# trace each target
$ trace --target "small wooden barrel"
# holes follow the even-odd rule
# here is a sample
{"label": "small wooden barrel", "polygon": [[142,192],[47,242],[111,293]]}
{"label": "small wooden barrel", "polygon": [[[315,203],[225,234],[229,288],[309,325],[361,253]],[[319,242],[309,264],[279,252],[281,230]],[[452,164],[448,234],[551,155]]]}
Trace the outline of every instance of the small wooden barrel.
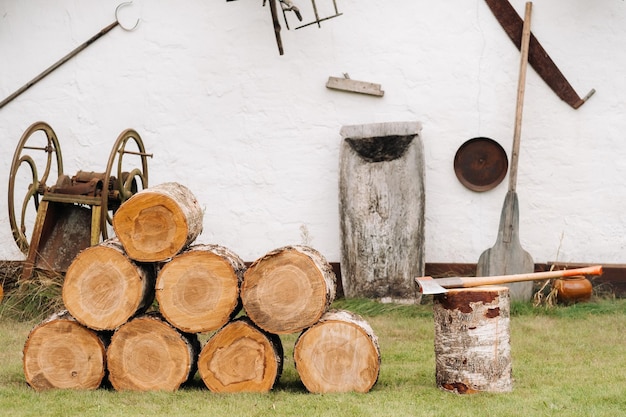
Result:
{"label": "small wooden barrel", "polygon": [[279,337],[262,330],[246,317],[242,317],[229,323],[211,337],[200,353],[198,361],[198,370],[206,386],[213,392],[268,392],[277,383],[282,373],[283,363],[283,347]]}
{"label": "small wooden barrel", "polygon": [[54,314],[35,327],[29,334],[23,350],[23,364],[26,381],[33,388],[38,391],[50,389],[80,389],[91,390],[100,387],[105,375],[105,340],[96,332],[87,328],[78,322],[66,311]]}
{"label": "small wooden barrel", "polygon": [[509,289],[504,286],[486,286],[463,289],[453,289],[434,298],[435,344],[436,378],[437,386],[444,390],[462,394],[481,392],[510,392],[512,388],[512,376],[510,334],[510,302]]}

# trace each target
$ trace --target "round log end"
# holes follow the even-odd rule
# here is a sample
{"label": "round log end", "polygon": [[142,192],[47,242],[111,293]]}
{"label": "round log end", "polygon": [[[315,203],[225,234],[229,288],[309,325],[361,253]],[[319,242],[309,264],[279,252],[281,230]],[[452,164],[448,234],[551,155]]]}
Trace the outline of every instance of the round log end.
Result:
{"label": "round log end", "polygon": [[173,325],[184,332],[197,333],[212,331],[218,329],[227,323],[240,306],[239,301],[239,279],[230,262],[226,259],[212,252],[196,250],[191,250],[183,253],[175,257],[162,268],[157,278],[156,289],[156,295],[161,314]]}
{"label": "round log end", "polygon": [[247,314],[253,322],[266,331],[276,334],[286,334],[300,331],[316,323],[327,310],[335,295],[334,282],[328,278],[328,271],[332,272],[331,267],[327,268],[323,259],[294,247],[279,248],[256,261],[245,271],[241,292],[242,303]]}
{"label": "round log end", "polygon": [[23,364],[26,381],[34,389],[40,391],[50,389],[97,389],[101,384],[105,374],[105,348],[103,343],[95,332],[86,328],[76,321],[68,319],[57,319],[40,324],[30,332],[23,351]]}
{"label": "round log end", "polygon": [[114,389],[121,391],[125,390],[138,391],[175,391],[190,378],[196,364],[194,345],[183,334],[159,318],[146,315],[132,320],[123,325],[114,333],[107,351],[107,361],[109,372],[109,379]]}
{"label": "round log end", "polygon": [[315,393],[344,392],[368,392],[378,380],[381,358],[377,340],[370,326],[360,317],[352,313],[332,311],[324,315],[321,321],[303,332],[298,339],[294,348],[294,361],[302,382],[309,391]]}
{"label": "round log end", "polygon": [[282,373],[282,360],[283,352],[280,338],[262,331],[245,318],[233,321],[226,325],[209,340],[199,355],[198,364],[199,373],[206,386],[213,392],[266,392],[272,389]]}
{"label": "round log end", "polygon": [[171,258],[192,242],[202,230],[202,212],[195,198],[188,189],[177,183],[167,183],[143,190],[134,195],[121,205],[114,215],[112,223],[116,235],[131,258],[141,262],[157,262]]}
{"label": "round log end", "polygon": [[138,309],[144,301],[145,289],[144,277],[140,276],[137,267],[121,252],[111,247],[103,246],[93,246],[79,253],[68,269],[64,281],[62,293],[64,304],[74,318],[86,326],[96,330],[113,330],[127,321]]}

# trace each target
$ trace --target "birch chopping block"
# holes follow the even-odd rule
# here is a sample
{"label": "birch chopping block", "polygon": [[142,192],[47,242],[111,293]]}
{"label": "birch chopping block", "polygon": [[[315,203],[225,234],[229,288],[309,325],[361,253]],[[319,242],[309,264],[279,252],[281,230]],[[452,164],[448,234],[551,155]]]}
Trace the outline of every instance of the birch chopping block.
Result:
{"label": "birch chopping block", "polygon": [[480,392],[511,392],[513,387],[510,336],[510,300],[509,289],[504,286],[487,286],[481,287],[454,289],[434,297],[436,384],[443,390],[461,394],[468,394]]}

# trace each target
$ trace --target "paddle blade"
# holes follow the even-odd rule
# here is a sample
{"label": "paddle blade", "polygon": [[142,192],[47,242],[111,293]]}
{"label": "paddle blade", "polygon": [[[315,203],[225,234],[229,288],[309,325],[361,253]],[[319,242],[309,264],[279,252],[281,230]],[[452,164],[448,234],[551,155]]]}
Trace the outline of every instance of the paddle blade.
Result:
{"label": "paddle blade", "polygon": [[[534,272],[534,262],[530,254],[522,248],[519,239],[519,204],[516,192],[509,191],[506,196],[501,215],[498,237],[494,246],[481,254],[477,264],[476,276],[510,275]],[[508,284],[511,300],[528,301],[532,298],[533,282],[522,282],[518,283]]]}

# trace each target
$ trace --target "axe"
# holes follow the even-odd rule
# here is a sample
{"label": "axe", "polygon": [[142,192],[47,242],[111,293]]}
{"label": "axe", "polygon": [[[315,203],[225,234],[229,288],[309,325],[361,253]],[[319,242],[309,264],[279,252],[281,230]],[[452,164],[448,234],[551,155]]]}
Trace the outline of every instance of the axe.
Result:
{"label": "axe", "polygon": [[476,277],[451,277],[434,279],[431,277],[419,277],[414,279],[418,285],[420,293],[425,294],[442,294],[447,292],[447,289],[476,287],[486,285],[504,284],[517,282],[541,280],[582,275],[602,275],[602,266],[599,265],[567,270],[561,270],[531,273],[508,275]]}

